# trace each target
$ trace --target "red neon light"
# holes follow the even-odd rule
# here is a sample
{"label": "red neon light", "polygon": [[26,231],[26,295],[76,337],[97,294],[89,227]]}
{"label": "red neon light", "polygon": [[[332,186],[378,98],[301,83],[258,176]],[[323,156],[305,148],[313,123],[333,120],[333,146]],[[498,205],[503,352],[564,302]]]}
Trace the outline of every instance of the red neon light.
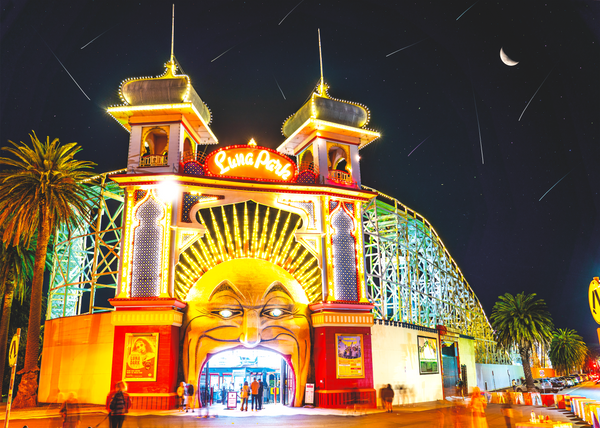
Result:
{"label": "red neon light", "polygon": [[204,163],[206,176],[232,178],[236,179],[262,181],[267,182],[294,182],[297,175],[297,171],[295,163],[289,158],[270,148],[246,145],[236,145],[223,148],[210,153]]}

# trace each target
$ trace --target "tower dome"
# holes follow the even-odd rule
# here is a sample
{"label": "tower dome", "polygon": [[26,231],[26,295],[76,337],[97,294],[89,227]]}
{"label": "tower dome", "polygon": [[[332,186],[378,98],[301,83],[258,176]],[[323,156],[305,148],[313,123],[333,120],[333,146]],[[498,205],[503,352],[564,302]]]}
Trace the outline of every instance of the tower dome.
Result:
{"label": "tower dome", "polygon": [[328,92],[328,86],[320,81],[307,102],[294,114],[287,119],[283,124],[282,131],[285,137],[288,137],[301,127],[308,119],[316,119],[327,122],[358,128],[362,128],[369,122],[370,116],[368,109],[364,106],[360,104],[352,102],[335,99],[330,96]]}
{"label": "tower dome", "polygon": [[176,74],[177,68],[173,59],[166,63],[166,69],[163,75],[156,77],[145,77],[131,78],[123,81],[119,90],[119,94],[123,102],[131,106],[160,105],[186,103],[191,102],[205,123],[209,124],[211,120],[211,114],[209,108],[201,99],[191,84],[189,76],[182,74]]}

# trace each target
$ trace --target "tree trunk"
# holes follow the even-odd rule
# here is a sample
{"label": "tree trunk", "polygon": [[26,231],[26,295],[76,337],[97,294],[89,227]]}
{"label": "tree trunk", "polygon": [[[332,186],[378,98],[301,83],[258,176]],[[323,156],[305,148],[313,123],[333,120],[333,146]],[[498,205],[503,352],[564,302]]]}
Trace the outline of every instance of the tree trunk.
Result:
{"label": "tree trunk", "polygon": [[519,352],[522,360],[524,375],[525,375],[527,391],[531,392],[536,392],[534,385],[531,368],[530,359],[530,350],[525,348],[519,348]]}
{"label": "tree trunk", "polygon": [[18,408],[33,407],[37,405],[37,393],[38,385],[37,378],[39,370],[38,364],[39,352],[39,338],[41,322],[41,314],[43,291],[44,274],[48,243],[50,238],[50,223],[47,210],[42,205],[39,210],[40,220],[38,227],[38,239],[36,249],[31,294],[31,298],[24,368],[19,372],[23,375],[12,407]]}
{"label": "tree trunk", "polygon": [[4,377],[4,370],[6,362],[6,356],[9,327],[12,303],[14,294],[14,281],[8,280],[9,281],[4,280],[6,285],[3,303],[3,309],[0,324],[0,389],[1,391]]}

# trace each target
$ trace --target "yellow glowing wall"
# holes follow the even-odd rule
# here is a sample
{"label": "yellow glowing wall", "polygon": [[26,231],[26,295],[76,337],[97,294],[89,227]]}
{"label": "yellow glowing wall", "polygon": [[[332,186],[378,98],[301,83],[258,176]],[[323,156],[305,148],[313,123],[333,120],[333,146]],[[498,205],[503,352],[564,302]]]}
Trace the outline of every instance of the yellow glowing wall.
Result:
{"label": "yellow glowing wall", "polygon": [[39,402],[60,402],[63,397],[71,392],[75,392],[80,403],[104,404],[110,389],[113,352],[114,327],[111,323],[111,312],[100,313],[48,320],[45,324],[44,341],[38,397]]}

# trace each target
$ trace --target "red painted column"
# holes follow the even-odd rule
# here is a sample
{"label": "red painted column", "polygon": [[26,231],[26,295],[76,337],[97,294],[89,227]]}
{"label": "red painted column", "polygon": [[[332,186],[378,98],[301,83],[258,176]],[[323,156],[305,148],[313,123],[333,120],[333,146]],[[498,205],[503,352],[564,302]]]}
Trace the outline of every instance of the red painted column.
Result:
{"label": "red painted column", "polygon": [[125,379],[133,404],[133,409],[147,409],[164,410],[176,408],[177,404],[176,387],[180,357],[179,352],[179,337],[183,314],[180,310],[185,307],[185,303],[169,298],[138,298],[136,299],[110,299],[111,304],[117,309],[112,314],[112,322],[115,327],[111,383],[113,388],[118,381],[124,380],[126,360],[130,352],[127,348],[127,339],[128,335],[135,338],[154,334],[153,339],[158,341],[158,345],[155,350],[156,370],[152,380],[140,379]]}
{"label": "red painted column", "polygon": [[[311,305],[313,325],[314,329],[313,356],[315,367],[315,392],[318,407],[337,408],[343,408],[356,403],[372,408],[376,407],[376,392],[373,386],[372,351],[371,340],[371,327],[373,323],[373,316],[370,312],[373,306],[369,304],[356,304],[325,302]],[[362,368],[360,375],[348,376],[338,355],[338,344],[335,335],[343,335],[353,337],[359,336],[361,340]]]}

